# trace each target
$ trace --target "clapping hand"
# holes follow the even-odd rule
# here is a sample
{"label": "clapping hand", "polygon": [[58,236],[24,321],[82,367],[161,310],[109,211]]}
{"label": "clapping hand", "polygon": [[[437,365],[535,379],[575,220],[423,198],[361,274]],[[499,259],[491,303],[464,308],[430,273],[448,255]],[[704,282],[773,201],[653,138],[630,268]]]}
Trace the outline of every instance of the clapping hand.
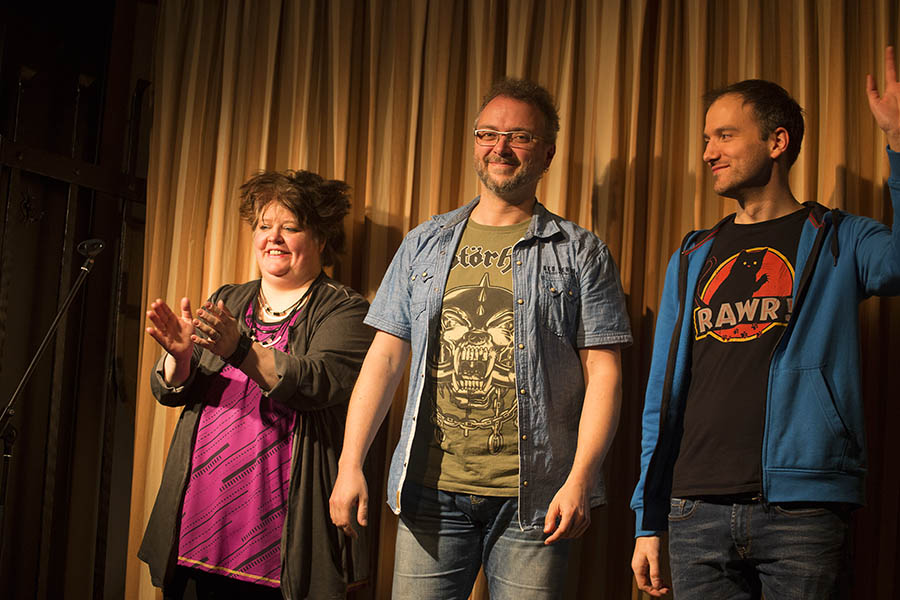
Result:
{"label": "clapping hand", "polygon": [[196,318],[192,322],[195,330],[205,335],[201,336],[194,333],[190,339],[196,344],[216,354],[224,359],[232,355],[238,347],[240,333],[237,320],[220,299],[216,304],[207,301],[197,312]]}
{"label": "clapping hand", "polygon": [[180,318],[162,299],[157,299],[151,303],[150,308],[146,314],[153,326],[146,328],[146,332],[153,337],[162,348],[176,360],[190,360],[193,349],[193,342],[191,338],[194,330],[190,300],[186,297],[181,299],[181,314]]}

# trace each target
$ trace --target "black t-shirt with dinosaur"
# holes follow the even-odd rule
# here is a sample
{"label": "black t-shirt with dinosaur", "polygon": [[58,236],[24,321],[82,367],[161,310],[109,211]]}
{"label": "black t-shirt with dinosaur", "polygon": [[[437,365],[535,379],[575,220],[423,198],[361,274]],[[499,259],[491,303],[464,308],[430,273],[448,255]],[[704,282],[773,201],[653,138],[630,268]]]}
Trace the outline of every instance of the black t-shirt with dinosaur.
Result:
{"label": "black t-shirt with dinosaur", "polygon": [[692,309],[692,369],[684,419],[684,431],[675,467],[672,495],[676,497],[752,494],[761,491],[761,458],[768,376],[771,356],[790,318],[798,240],[809,210],[804,208],[786,216],[761,223],[738,225],[731,221],[724,224],[716,236],[695,290]]}

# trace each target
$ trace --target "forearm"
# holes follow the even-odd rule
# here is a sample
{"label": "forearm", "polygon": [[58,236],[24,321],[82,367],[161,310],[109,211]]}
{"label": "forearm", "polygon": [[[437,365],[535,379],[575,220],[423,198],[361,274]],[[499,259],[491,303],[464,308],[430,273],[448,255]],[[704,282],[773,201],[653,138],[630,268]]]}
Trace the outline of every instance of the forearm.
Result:
{"label": "forearm", "polygon": [[568,480],[582,484],[588,490],[592,489],[598,477],[602,464],[614,437],[618,424],[621,405],[621,383],[620,350],[616,348],[594,348],[581,351],[584,368],[586,388],[584,402],[578,428],[578,438],[575,456]]}
{"label": "forearm", "polygon": [[166,384],[171,387],[178,387],[188,379],[190,375],[191,360],[189,355],[185,358],[178,359],[167,352],[163,361],[163,377]]}
{"label": "forearm", "polygon": [[326,317],[309,325],[314,334],[308,340],[302,327],[293,334],[290,353],[254,343],[240,368],[273,400],[299,411],[318,410],[347,403],[375,331],[363,323],[366,305],[361,301],[329,311]]}
{"label": "forearm", "polygon": [[187,370],[183,379],[174,378],[169,381],[166,377],[166,369],[167,363],[174,365],[176,361],[168,354],[164,354],[154,366],[150,381],[151,392],[160,404],[171,407],[183,406],[190,395],[189,391],[192,386],[193,380],[196,374],[190,360],[187,361]]}
{"label": "forearm", "polygon": [[340,468],[361,468],[369,448],[391,405],[392,399],[405,369],[410,347],[408,342],[382,332],[378,332],[364,361],[350,400],[346,422],[343,447],[339,461]]}
{"label": "forearm", "polygon": [[247,356],[240,366],[240,369],[264,391],[270,391],[279,381],[275,366],[274,350],[267,348],[254,341]]}

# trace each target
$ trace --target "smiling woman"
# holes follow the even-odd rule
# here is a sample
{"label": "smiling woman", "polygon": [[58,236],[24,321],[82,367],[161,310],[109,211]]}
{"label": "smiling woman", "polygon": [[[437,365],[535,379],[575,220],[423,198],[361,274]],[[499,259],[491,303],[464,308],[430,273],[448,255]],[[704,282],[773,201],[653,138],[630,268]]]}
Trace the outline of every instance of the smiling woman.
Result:
{"label": "smiling woman", "polygon": [[343,220],[350,208],[347,184],[328,180],[307,171],[261,172],[241,186],[240,216],[252,226],[255,253],[262,277],[257,281],[220,287],[195,315],[185,297],[178,315],[162,300],[153,301],[147,315],[152,325],[146,330],[165,350],[150,381],[155,396],[163,406],[185,406],[175,432],[159,492],[139,555],[149,564],[154,584],[164,588],[165,598],[183,598],[196,588],[199,598],[342,598],[348,584],[364,578],[365,560],[360,544],[328,526],[327,515],[314,507],[327,507],[336,472],[347,402],[373,332],[361,322],[369,305],[358,293],[325,276],[322,270],[344,246]]}
{"label": "smiling woman", "polygon": [[306,171],[288,171],[284,173],[274,172],[263,172],[251,178],[241,188],[240,215],[252,226],[255,255],[262,275],[261,293],[277,306],[297,302],[324,266],[332,265],[335,254],[343,251],[345,237],[342,222],[350,210],[349,187],[344,182],[335,180],[327,181],[316,174]]}

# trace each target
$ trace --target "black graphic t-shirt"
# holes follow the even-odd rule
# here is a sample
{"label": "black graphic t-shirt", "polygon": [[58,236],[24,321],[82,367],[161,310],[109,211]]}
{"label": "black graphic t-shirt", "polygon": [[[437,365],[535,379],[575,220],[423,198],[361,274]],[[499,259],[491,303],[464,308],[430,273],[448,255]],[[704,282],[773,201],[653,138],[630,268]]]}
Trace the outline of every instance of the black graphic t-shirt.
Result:
{"label": "black graphic t-shirt", "polygon": [[518,406],[515,388],[512,248],[525,234],[530,222],[501,227],[489,227],[469,220],[457,248],[444,293],[437,341],[430,359],[409,469],[424,485],[448,491],[489,496],[515,496],[518,492]]}
{"label": "black graphic t-shirt", "polygon": [[791,317],[797,243],[809,210],[805,208],[783,217],[760,223],[739,225],[729,222],[722,226],[714,241],[695,290],[692,311],[692,369],[684,419],[684,431],[675,467],[672,495],[678,497],[755,493],[761,491],[761,458],[769,366],[772,353]]}

